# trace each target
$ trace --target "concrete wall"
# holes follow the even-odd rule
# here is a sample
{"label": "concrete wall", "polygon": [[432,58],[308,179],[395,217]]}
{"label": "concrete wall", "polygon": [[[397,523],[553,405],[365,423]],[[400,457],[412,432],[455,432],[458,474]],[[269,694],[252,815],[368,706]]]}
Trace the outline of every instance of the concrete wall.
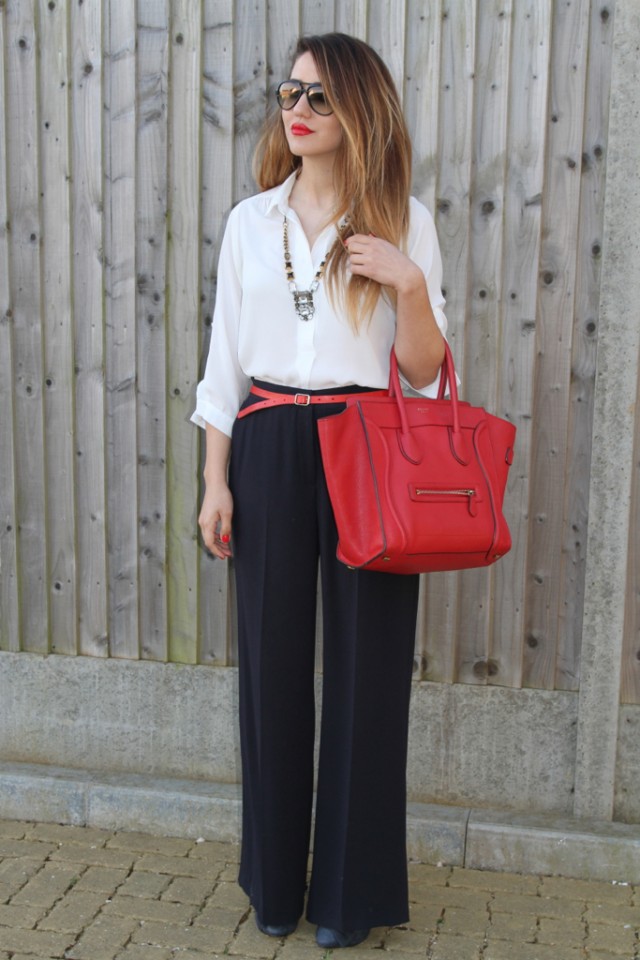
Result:
{"label": "concrete wall", "polygon": [[[104,774],[135,774],[233,784],[240,780],[239,751],[236,723],[237,670],[122,660],[0,653],[0,758],[6,762],[45,764]],[[573,812],[578,698],[575,693],[519,690],[423,683],[414,684],[408,771],[409,793],[411,801],[568,815]],[[640,707],[624,708],[618,754],[617,817],[629,821],[640,821],[640,760],[637,749]]]}

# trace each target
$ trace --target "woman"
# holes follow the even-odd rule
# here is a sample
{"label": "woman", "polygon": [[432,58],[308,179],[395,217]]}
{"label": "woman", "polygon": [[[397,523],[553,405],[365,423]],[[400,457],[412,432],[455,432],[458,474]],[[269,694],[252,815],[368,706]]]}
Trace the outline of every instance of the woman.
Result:
{"label": "woman", "polygon": [[410,194],[411,149],[397,94],[387,68],[368,44],[338,33],[300,39],[289,78],[278,86],[278,109],[267,123],[256,152],[255,175],[263,192],[238,204],[230,214],[221,251],[210,353],[193,420],[206,428],[205,494],[199,520],[205,546],[220,560],[234,555],[238,602],[241,744],[243,776],[243,839],[239,882],[253,903],[259,930],[278,938],[293,932],[303,911],[310,837],[313,787],[315,623],[318,562],[321,570],[323,621],[323,695],[313,861],[306,912],[321,947],[351,946],[364,940],[372,927],[408,921],[405,827],[408,716],[419,578],[349,570],[335,559],[337,535],[321,467],[316,428],[317,418],[341,412],[347,394],[387,387],[392,344],[405,381],[428,396],[435,395],[444,350],[440,255],[431,215]]}

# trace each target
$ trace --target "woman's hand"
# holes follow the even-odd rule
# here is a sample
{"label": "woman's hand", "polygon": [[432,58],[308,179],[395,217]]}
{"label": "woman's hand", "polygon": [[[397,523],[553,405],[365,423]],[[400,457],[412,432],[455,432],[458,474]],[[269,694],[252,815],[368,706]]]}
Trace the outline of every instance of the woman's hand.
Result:
{"label": "woman's hand", "polygon": [[392,244],[385,240],[370,235],[356,234],[344,241],[349,254],[349,264],[352,274],[365,276],[384,286],[392,287],[399,292],[409,292],[413,289],[424,289],[425,283],[424,276],[419,266]]}
{"label": "woman's hand", "polygon": [[198,522],[201,530],[204,543],[208,550],[216,557],[223,560],[232,556],[230,544],[231,534],[231,523],[233,511],[233,497],[225,481],[207,483]]}
{"label": "woman's hand", "polygon": [[227,483],[227,469],[230,451],[230,438],[207,422],[206,427],[206,460],[204,472],[205,486],[205,493],[198,521],[206,548],[216,557],[224,560],[232,555],[230,545],[233,508],[233,499]]}
{"label": "woman's hand", "polygon": [[344,242],[349,253],[351,273],[367,277],[385,286],[394,288],[397,294],[396,315],[396,332],[394,346],[399,368],[411,386],[418,390],[432,383],[437,376],[444,357],[444,343],[431,307],[425,276],[420,267],[391,243],[371,235],[355,234]]}

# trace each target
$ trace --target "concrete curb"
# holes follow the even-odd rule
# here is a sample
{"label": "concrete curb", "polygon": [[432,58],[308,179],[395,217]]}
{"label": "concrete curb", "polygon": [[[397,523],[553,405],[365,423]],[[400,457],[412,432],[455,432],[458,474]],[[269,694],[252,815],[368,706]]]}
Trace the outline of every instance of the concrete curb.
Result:
{"label": "concrete curb", "polygon": [[[407,812],[408,856],[423,862],[488,870],[562,876],[583,879],[640,883],[640,826],[589,820],[453,807],[410,802]],[[163,835],[236,842],[240,835],[240,791],[237,785],[129,774],[109,774],[43,765],[0,762],[0,818],[52,822],[89,827],[147,832]]]}

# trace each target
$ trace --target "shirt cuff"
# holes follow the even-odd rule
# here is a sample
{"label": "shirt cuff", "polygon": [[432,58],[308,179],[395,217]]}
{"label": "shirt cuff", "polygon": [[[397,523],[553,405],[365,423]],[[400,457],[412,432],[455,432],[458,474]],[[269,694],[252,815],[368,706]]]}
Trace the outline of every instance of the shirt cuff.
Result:
{"label": "shirt cuff", "polygon": [[200,399],[194,412],[190,418],[191,422],[200,427],[205,428],[207,422],[226,435],[231,437],[235,418],[231,418],[222,412],[208,401]]}

